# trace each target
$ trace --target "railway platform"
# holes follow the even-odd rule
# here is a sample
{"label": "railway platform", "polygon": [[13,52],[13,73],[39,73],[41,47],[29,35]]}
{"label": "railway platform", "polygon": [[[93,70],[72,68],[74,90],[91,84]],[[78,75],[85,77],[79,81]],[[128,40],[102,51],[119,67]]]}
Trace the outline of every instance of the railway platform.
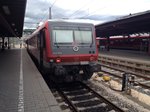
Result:
{"label": "railway platform", "polygon": [[106,51],[104,50],[99,52],[99,62],[102,64],[104,64],[112,67],[115,68],[122,70],[126,70],[127,73],[131,73],[135,74],[135,73],[141,76],[148,76],[149,78],[150,72],[150,56],[147,54],[149,53],[137,51],[121,50],[114,50]]}
{"label": "railway platform", "polygon": [[111,51],[101,50],[99,52],[100,55],[104,55],[116,57],[125,58],[134,60],[143,61],[148,61],[150,64],[150,55],[148,53],[140,51],[136,51],[126,50],[111,50],[113,49],[109,50]]}
{"label": "railway platform", "polygon": [[0,112],[61,112],[61,110],[56,101],[54,97],[49,89],[40,73],[38,71],[25,49],[10,49],[12,50],[8,50],[0,51]]}

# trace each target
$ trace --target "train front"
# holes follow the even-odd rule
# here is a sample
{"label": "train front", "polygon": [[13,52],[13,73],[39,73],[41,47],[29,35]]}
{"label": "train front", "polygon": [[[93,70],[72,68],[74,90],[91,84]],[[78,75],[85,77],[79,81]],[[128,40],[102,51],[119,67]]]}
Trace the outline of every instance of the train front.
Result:
{"label": "train front", "polygon": [[98,51],[96,46],[96,42],[94,25],[90,24],[80,23],[60,22],[49,22],[50,42],[49,59],[51,69],[57,78],[57,80],[65,81],[69,82],[67,81],[86,80],[88,79],[92,76],[93,72],[97,72],[97,67]]}

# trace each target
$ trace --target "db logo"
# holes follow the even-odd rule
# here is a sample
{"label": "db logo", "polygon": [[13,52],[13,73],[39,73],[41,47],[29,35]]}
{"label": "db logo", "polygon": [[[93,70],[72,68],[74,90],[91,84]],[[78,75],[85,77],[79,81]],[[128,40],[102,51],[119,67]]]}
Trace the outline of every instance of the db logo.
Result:
{"label": "db logo", "polygon": [[79,49],[79,47],[78,46],[74,46],[73,49],[74,51],[78,51]]}

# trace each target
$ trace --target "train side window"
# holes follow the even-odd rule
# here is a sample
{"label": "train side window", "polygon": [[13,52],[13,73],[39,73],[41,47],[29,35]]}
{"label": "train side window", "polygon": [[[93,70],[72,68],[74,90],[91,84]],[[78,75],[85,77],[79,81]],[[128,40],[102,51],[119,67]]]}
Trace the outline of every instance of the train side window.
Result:
{"label": "train side window", "polygon": [[40,49],[40,34],[37,34],[37,48]]}
{"label": "train side window", "polygon": [[45,32],[44,31],[40,31],[40,32],[37,36],[38,40],[37,38],[37,46],[39,50],[41,46],[42,47],[45,48],[46,44],[45,46]]}
{"label": "train side window", "polygon": [[41,41],[43,45],[42,45],[44,49],[46,47],[45,36],[45,30],[42,30],[41,33],[41,40],[43,41]]}
{"label": "train side window", "polygon": [[43,31],[43,45],[44,49],[46,46],[45,35],[45,31]]}

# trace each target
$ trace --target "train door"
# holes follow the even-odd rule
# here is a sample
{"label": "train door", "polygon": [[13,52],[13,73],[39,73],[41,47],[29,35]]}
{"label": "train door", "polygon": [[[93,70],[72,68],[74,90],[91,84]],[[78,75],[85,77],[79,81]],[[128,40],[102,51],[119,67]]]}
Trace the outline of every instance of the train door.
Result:
{"label": "train door", "polygon": [[43,69],[43,62],[44,58],[43,55],[45,46],[44,42],[45,43],[44,39],[45,41],[45,33],[44,32],[46,31],[42,30],[41,30],[39,34],[38,42],[39,40],[38,44],[39,42],[39,65],[40,69]]}
{"label": "train door", "polygon": [[150,38],[148,42],[149,42],[148,45],[149,43],[148,48],[148,53],[150,56]]}

